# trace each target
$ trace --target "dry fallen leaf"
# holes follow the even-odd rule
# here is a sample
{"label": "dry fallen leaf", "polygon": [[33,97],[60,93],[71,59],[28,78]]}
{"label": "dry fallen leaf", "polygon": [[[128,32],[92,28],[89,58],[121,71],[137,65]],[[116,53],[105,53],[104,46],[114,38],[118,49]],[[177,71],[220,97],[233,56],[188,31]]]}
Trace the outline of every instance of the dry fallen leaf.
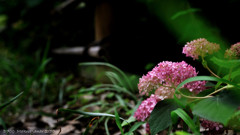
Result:
{"label": "dry fallen leaf", "polygon": [[114,135],[121,135],[121,132],[119,131],[113,134]]}
{"label": "dry fallen leaf", "polygon": [[70,120],[72,121],[67,121],[67,123],[71,125],[80,124],[80,122],[75,120]]}
{"label": "dry fallen leaf", "polygon": [[60,132],[61,135],[65,134],[70,133],[70,132],[75,130],[75,127],[72,125],[67,125],[61,128],[61,134]]}
{"label": "dry fallen leaf", "polygon": [[54,113],[55,111],[54,109],[53,111],[54,104],[49,104],[51,105],[44,106],[42,109],[43,112],[48,113]]}
{"label": "dry fallen leaf", "polygon": [[57,122],[58,121],[52,118],[53,117],[42,116],[41,119],[41,121],[48,124],[50,128],[56,127],[55,126]]}

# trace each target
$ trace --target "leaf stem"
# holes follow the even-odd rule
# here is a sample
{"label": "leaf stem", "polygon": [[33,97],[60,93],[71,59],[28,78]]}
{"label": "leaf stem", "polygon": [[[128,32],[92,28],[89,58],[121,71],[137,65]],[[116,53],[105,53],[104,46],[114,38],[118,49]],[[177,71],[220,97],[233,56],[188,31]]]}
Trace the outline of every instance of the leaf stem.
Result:
{"label": "leaf stem", "polygon": [[229,88],[229,85],[228,85],[226,86],[225,86],[217,90],[216,90],[208,95],[206,96],[210,96],[219,92],[227,88]]}
{"label": "leaf stem", "polygon": [[206,62],[203,56],[202,57],[202,63],[203,67],[207,69],[212,75],[218,78],[221,78],[217,75],[208,67],[207,62],[207,60]]}
{"label": "leaf stem", "polygon": [[221,78],[217,75],[206,65],[205,68],[214,76],[218,78]]}
{"label": "leaf stem", "polygon": [[189,96],[185,95],[179,91],[178,91],[182,96],[187,98],[194,99],[203,99],[212,97],[213,96],[209,96],[199,97]]}
{"label": "leaf stem", "polygon": [[215,91],[211,93],[206,96],[202,97],[198,97],[190,96],[185,95],[178,90],[179,93],[184,97],[194,99],[203,99],[213,97],[212,95],[213,95],[223,90],[228,88],[232,88],[234,86],[230,85],[226,85],[228,86],[225,86],[217,90],[215,90]]}

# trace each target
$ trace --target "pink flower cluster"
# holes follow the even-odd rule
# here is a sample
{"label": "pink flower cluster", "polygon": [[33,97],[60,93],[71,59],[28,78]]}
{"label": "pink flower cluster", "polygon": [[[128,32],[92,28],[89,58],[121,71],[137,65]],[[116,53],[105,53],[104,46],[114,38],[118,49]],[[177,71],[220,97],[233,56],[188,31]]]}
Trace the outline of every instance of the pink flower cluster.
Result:
{"label": "pink flower cluster", "polygon": [[[170,98],[172,98],[175,91],[175,88],[182,82],[188,78],[192,77],[197,76],[197,72],[196,72],[195,68],[194,68],[183,61],[181,62],[176,62],[164,61],[160,63],[154,68],[147,75],[143,75],[143,77],[139,79],[138,89],[139,89],[140,94],[143,94],[148,95],[152,90],[156,90],[155,94],[159,96],[163,99]],[[184,85],[183,88],[186,88],[195,93],[199,93],[201,91],[205,89],[205,81],[196,81]]]}
{"label": "pink flower cluster", "polygon": [[161,99],[159,96],[152,94],[150,97],[143,101],[142,102],[136,111],[134,115],[135,118],[140,121],[146,121],[144,120],[150,116],[150,114],[154,108],[158,101],[162,100]]}
{"label": "pink flower cluster", "polygon": [[197,60],[199,56],[204,57],[207,55],[205,54],[212,54],[212,53],[217,51],[221,48],[220,47],[218,44],[212,43],[208,41],[204,38],[200,38],[195,40],[194,40],[190,42],[186,42],[188,43],[184,46],[183,51],[182,53],[186,54],[187,57],[191,57],[195,60],[196,58]]}
{"label": "pink flower cluster", "polygon": [[149,123],[146,123],[146,127],[145,130],[146,128],[146,133],[150,134],[150,127]]}
{"label": "pink flower cluster", "polygon": [[224,54],[225,58],[235,59],[239,59],[240,57],[240,42],[237,43],[231,46],[231,48],[226,50],[225,52],[225,56]]}
{"label": "pink flower cluster", "polygon": [[207,120],[201,120],[201,126],[206,129],[214,131],[218,131],[223,128],[223,124],[222,126],[220,123],[214,122]]}

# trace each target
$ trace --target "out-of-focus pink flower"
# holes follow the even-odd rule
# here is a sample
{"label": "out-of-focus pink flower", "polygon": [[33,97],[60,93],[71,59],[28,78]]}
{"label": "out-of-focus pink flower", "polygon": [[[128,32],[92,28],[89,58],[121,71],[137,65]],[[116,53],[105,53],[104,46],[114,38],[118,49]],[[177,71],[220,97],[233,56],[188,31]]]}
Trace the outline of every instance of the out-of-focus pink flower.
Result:
{"label": "out-of-focus pink flower", "polygon": [[215,122],[214,122],[207,120],[201,120],[201,126],[206,129],[213,131],[218,131],[222,129],[223,127],[224,126],[219,123]]}
{"label": "out-of-focus pink flower", "polygon": [[[197,76],[197,72],[196,72],[195,68],[183,61],[181,62],[176,62],[164,61],[160,63],[151,71],[148,74],[139,79],[139,81],[138,88],[141,95],[146,94],[146,95],[153,90],[156,90],[155,94],[159,96],[163,99],[170,98],[172,98],[175,91],[176,86],[188,78],[192,77]],[[186,88],[195,93],[199,93],[201,91],[205,89],[205,81],[196,81],[184,85],[183,88]]]}
{"label": "out-of-focus pink flower", "polygon": [[191,57],[195,60],[196,58],[197,60],[199,56],[204,57],[208,54],[211,54],[219,50],[220,48],[220,46],[218,44],[212,43],[208,41],[204,38],[200,38],[195,40],[194,40],[190,42],[186,42],[188,43],[183,47],[183,49],[182,53],[186,54],[187,57]]}
{"label": "out-of-focus pink flower", "polygon": [[230,49],[227,49],[225,52],[225,56],[224,54],[225,58],[235,59],[239,59],[240,57],[240,42],[237,43],[232,45]]}
{"label": "out-of-focus pink flower", "polygon": [[152,94],[150,97],[143,101],[142,102],[136,111],[134,115],[135,118],[140,121],[146,121],[144,120],[150,116],[150,114],[154,108],[158,101],[162,100],[159,96]]}
{"label": "out-of-focus pink flower", "polygon": [[150,128],[149,123],[146,123],[146,128],[145,129],[147,134],[150,134]]}

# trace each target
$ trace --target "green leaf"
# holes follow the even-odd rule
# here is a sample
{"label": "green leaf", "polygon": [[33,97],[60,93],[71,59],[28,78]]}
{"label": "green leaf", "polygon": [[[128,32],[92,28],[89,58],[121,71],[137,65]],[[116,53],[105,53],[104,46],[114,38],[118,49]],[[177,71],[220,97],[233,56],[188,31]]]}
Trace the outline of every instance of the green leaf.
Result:
{"label": "green leaf", "polygon": [[174,125],[178,124],[179,117],[176,115],[174,115],[171,113],[172,124]]}
{"label": "green leaf", "polygon": [[108,127],[109,116],[108,119],[107,117],[104,123],[105,130],[107,135],[110,135]]}
{"label": "green leaf", "polygon": [[109,71],[108,70],[105,74],[111,81],[111,82],[115,85],[124,86],[122,87],[126,86],[124,80],[117,74],[113,72]]}
{"label": "green leaf", "polygon": [[153,69],[154,68],[156,64],[152,63],[148,63],[145,67],[145,71],[146,69],[147,71]]}
{"label": "green leaf", "polygon": [[16,96],[7,102],[1,105],[0,106],[0,111],[4,108],[6,107],[20,97],[23,93],[22,91],[21,93],[20,93]]}
{"label": "green leaf", "polygon": [[94,92],[99,91],[97,90],[108,91],[106,90],[110,91],[114,91],[121,92],[125,93],[129,95],[135,100],[137,100],[136,95],[131,92],[125,88],[123,87],[117,86],[119,85],[109,84],[98,84],[96,85],[95,85],[89,88],[83,88],[79,90],[79,93]]}
{"label": "green leaf", "polygon": [[198,127],[196,126],[194,122],[190,117],[183,109],[179,108],[171,112],[171,116],[174,117],[176,117],[176,115],[180,117],[188,126],[195,135],[200,135],[200,132],[198,131]]}
{"label": "green leaf", "polygon": [[80,108],[82,110],[84,110],[89,107],[101,105],[107,104],[102,101],[98,101],[96,102],[95,102],[88,104],[85,105]]}
{"label": "green leaf", "polygon": [[27,85],[27,89],[26,93],[29,93],[30,87],[32,86],[32,82],[33,84],[34,80],[38,79],[36,78],[39,77],[40,74],[45,70],[46,66],[52,59],[50,58],[46,59],[44,59],[41,63],[41,64],[36,71],[31,79],[28,83]]}
{"label": "green leaf", "polygon": [[120,130],[122,135],[124,135],[123,129],[122,128],[121,123],[117,110],[115,108],[115,120],[117,125]]}
{"label": "green leaf", "polygon": [[176,91],[178,90],[184,85],[190,82],[203,80],[208,81],[214,81],[226,83],[226,84],[230,84],[236,87],[236,88],[240,88],[240,86],[235,83],[231,82],[227,80],[211,76],[198,76],[190,78],[189,78],[185,80],[177,86]]}
{"label": "green leaf", "polygon": [[6,130],[7,130],[6,125],[2,118],[0,116],[0,125],[2,125],[3,129]]}
{"label": "green leaf", "polygon": [[201,97],[206,96],[215,91],[215,89],[213,88],[209,88],[211,89],[207,89],[203,91],[202,91],[196,95],[199,97]]}
{"label": "green leaf", "polygon": [[119,94],[115,94],[116,97],[119,103],[122,107],[126,107],[125,101],[123,99]]}
{"label": "green leaf", "polygon": [[[185,109],[188,103],[189,100],[190,99],[182,96],[181,98],[178,98],[174,93],[174,99],[176,102],[176,104],[177,102],[180,107],[181,105],[181,108]],[[188,90],[189,89],[182,88],[178,90],[180,91],[180,92],[185,95],[189,96],[193,96],[193,93]],[[176,94],[180,93],[178,91],[177,90]]]}
{"label": "green leaf", "polygon": [[174,93],[174,98],[173,98],[178,105],[183,108],[186,108],[187,102],[186,98],[187,99],[188,98],[181,97],[180,99],[177,97],[176,96]]}
{"label": "green leaf", "polygon": [[0,31],[6,28],[6,27],[8,16],[4,14],[0,14]]}
{"label": "green leaf", "polygon": [[[78,110],[64,109],[59,109],[59,111],[73,113],[84,115],[89,116],[99,116],[114,117],[115,119],[115,115],[106,113],[100,113],[86,112]],[[121,120],[125,120],[123,118],[119,117]]]}
{"label": "green leaf", "polygon": [[130,124],[131,123],[136,121],[135,117],[134,116],[130,116],[127,120],[123,121],[123,123],[121,125],[122,127]]}
{"label": "green leaf", "polygon": [[176,131],[174,135],[193,135],[191,134],[190,134],[184,131]]}
{"label": "green leaf", "polygon": [[232,129],[236,130],[240,130],[240,112],[238,109],[238,111],[234,113],[234,114],[229,121],[228,126],[229,127]]}
{"label": "green leaf", "polygon": [[240,66],[240,60],[228,60],[220,59],[216,57],[211,57],[210,59],[212,62],[220,67],[226,68],[229,69],[235,67]]}
{"label": "green leaf", "polygon": [[138,122],[136,123],[132,126],[127,134],[128,135],[129,135],[137,129],[146,122]]}
{"label": "green leaf", "polygon": [[238,83],[240,80],[240,69],[237,69],[231,72],[222,78],[226,79],[229,79],[234,82]]}
{"label": "green leaf", "polygon": [[151,114],[148,122],[149,122],[151,134],[154,135],[172,125],[171,115],[171,111],[172,111],[178,108],[178,106],[174,99],[167,99],[162,101],[161,101],[157,103]]}
{"label": "green leaf", "polygon": [[199,102],[192,106],[192,113],[198,116],[209,120],[212,121],[223,123],[225,125],[227,125],[228,122],[232,115],[233,115],[240,104],[240,94],[239,90],[235,90],[231,89],[230,90],[221,92],[219,95],[199,101]]}
{"label": "green leaf", "polygon": [[206,82],[206,85],[204,86],[209,87],[215,87],[215,84],[210,82]]}
{"label": "green leaf", "polygon": [[200,9],[194,8],[189,8],[189,9],[181,11],[179,11],[172,16],[171,19],[172,20],[174,20],[179,17],[187,14],[199,11],[202,11]]}
{"label": "green leaf", "polygon": [[80,63],[79,66],[97,66],[95,65],[105,66],[109,67],[117,71],[118,73],[119,71],[119,74],[124,78],[122,79],[126,81],[126,85],[127,83],[129,88],[131,88],[129,89],[133,91],[134,90],[132,84],[131,84],[129,79],[125,73],[120,69],[113,65],[109,63],[101,62],[82,62],[84,63]]}

